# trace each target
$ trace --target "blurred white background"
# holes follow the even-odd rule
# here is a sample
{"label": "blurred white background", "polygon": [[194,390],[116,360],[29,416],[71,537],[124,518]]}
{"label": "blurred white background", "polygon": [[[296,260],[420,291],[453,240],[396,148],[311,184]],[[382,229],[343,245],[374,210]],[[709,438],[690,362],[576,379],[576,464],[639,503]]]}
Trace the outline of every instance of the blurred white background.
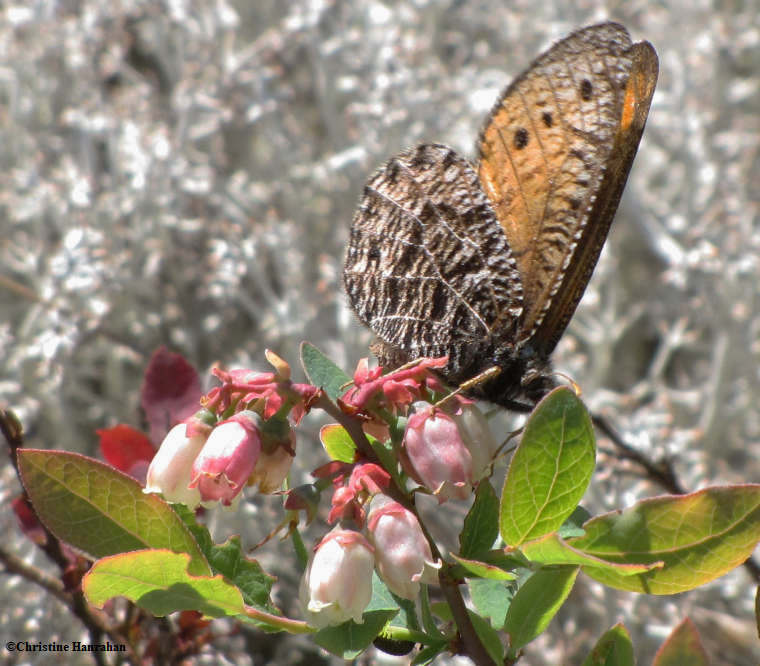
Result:
{"label": "blurred white background", "polygon": [[[758,482],[760,318],[760,2],[604,2],[396,1],[169,0],[165,2],[39,1],[0,7],[0,400],[20,414],[31,446],[96,453],[96,429],[124,422],[140,427],[139,389],[146,360],[161,343],[181,352],[204,374],[213,363],[265,369],[263,350],[269,346],[297,367],[298,344],[307,338],[351,371],[371,340],[346,308],[340,281],[344,245],[363,182],[382,161],[420,140],[443,142],[472,158],[477,131],[500,90],[550,43],[580,26],[612,18],[625,24],[635,40],[648,39],[660,54],[660,77],[641,147],[605,251],[584,299],[555,356],[556,366],[578,382],[590,407],[607,415],[630,442],[652,456],[671,455],[684,484],[691,489],[719,483]],[[647,663],[671,628],[688,614],[699,627],[714,663],[748,665],[760,661],[753,611],[754,584],[742,569],[704,589],[672,598],[648,598],[605,590],[583,579],[545,637],[528,647],[523,665],[578,664],[597,637],[618,620],[633,634],[639,663]],[[0,580],[2,627],[17,640],[76,640],[83,630],[34,586],[7,575]],[[638,497],[662,492],[604,458],[585,503],[594,513],[628,505]],[[221,645],[235,663],[315,663],[304,642],[259,635]],[[279,501],[254,501],[236,516],[221,517],[221,537],[237,530],[250,545],[267,533]],[[261,560],[280,576],[278,603],[293,612],[294,561],[282,550]],[[20,535],[9,510],[1,514],[7,547],[46,567]],[[297,484],[321,457],[313,418],[298,446],[311,454],[295,473]],[[1,479],[5,505],[19,488],[7,463]]]}

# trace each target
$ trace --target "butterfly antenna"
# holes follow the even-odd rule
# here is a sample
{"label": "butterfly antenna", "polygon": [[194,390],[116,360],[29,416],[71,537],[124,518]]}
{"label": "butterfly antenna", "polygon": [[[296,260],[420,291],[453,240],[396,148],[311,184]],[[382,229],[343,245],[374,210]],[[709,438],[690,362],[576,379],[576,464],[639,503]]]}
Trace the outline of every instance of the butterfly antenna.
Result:
{"label": "butterfly antenna", "polygon": [[455,396],[471,389],[476,386],[492,379],[499,375],[501,371],[500,366],[492,366],[474,377],[460,384],[458,388],[454,391],[437,402],[435,405],[438,408],[450,400]]}

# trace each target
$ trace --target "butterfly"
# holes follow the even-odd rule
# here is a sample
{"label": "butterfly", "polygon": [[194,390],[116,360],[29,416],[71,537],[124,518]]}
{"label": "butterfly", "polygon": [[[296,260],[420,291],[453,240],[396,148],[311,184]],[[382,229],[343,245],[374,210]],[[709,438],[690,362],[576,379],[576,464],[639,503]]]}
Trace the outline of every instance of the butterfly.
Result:
{"label": "butterfly", "polygon": [[445,145],[425,143],[394,156],[369,178],[353,220],[343,274],[345,290],[355,314],[379,336],[374,350],[382,366],[392,368],[416,358],[449,356],[442,375],[452,385],[460,384],[495,366],[499,375],[468,390],[471,396],[516,409],[524,399],[534,404],[552,385],[549,358],[583,294],[608,233],[643,132],[658,75],[658,58],[650,42],[633,43],[624,26],[610,22],[579,29],[549,48],[506,88],[489,114],[478,139],[475,165]]}

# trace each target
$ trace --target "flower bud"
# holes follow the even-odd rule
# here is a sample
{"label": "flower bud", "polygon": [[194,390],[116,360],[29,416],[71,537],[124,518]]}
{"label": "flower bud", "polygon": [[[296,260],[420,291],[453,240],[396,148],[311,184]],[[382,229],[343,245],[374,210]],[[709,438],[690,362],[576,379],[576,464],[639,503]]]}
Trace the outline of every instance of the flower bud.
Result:
{"label": "flower bud", "polygon": [[374,566],[372,547],[362,534],[337,527],[324,537],[315,550],[301,583],[300,596],[310,623],[317,628],[337,625],[351,619],[358,623],[363,623],[362,613],[372,597],[372,574]]}
{"label": "flower bud", "polygon": [[450,498],[465,499],[471,495],[473,480],[472,457],[453,418],[441,410],[425,403],[416,403],[416,412],[409,417],[404,436],[405,453],[413,476],[436,495],[440,504]]}
{"label": "flower bud", "polygon": [[166,501],[174,503],[181,503],[193,510],[200,503],[201,497],[197,488],[189,488],[193,463],[207,439],[207,433],[200,432],[188,438],[186,422],[173,427],[164,439],[148,468],[144,493],[161,493]]}
{"label": "flower bud", "polygon": [[258,484],[260,492],[266,494],[272,493],[280,489],[289,472],[295,456],[296,435],[287,419],[274,417],[265,422],[262,432],[262,449],[252,474],[248,481],[249,486]]}
{"label": "flower bud", "polygon": [[375,556],[378,573],[391,592],[405,599],[414,600],[419,596],[420,583],[434,584],[438,582],[436,570],[441,564],[434,562],[430,547],[415,516],[400,504],[378,495],[373,501],[368,524],[370,539],[375,548]]}
{"label": "flower bud", "polygon": [[243,411],[216,425],[212,431],[192,466],[190,486],[200,492],[201,500],[205,502],[219,501],[228,506],[240,492],[255,467],[261,451],[261,441],[259,427],[260,417],[252,411]]}
{"label": "flower bud", "polygon": [[[280,489],[291,468],[294,457],[288,450],[282,447],[278,447],[271,452],[262,451],[254,470],[249,480],[249,485],[258,485],[260,493],[270,494]],[[292,440],[295,441],[295,435]]]}

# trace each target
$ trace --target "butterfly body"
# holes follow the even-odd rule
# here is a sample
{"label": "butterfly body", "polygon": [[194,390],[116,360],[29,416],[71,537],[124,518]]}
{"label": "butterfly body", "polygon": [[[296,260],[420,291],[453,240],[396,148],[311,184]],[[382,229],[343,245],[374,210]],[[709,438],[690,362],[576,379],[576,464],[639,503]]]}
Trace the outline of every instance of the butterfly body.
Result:
{"label": "butterfly body", "polygon": [[497,377],[471,390],[473,396],[511,407],[517,397],[533,402],[549,387],[549,356],[570,319],[590,277],[606,237],[642,133],[657,76],[657,57],[648,42],[633,44],[624,28],[612,22],[579,30],[549,49],[507,88],[489,116],[478,141],[478,162],[474,166],[446,145],[422,144],[391,159],[369,179],[353,222],[344,271],[344,282],[350,303],[361,320],[379,336],[375,350],[383,366],[394,367],[417,357],[450,357],[443,375],[451,384],[459,384],[496,365],[502,370]]}

